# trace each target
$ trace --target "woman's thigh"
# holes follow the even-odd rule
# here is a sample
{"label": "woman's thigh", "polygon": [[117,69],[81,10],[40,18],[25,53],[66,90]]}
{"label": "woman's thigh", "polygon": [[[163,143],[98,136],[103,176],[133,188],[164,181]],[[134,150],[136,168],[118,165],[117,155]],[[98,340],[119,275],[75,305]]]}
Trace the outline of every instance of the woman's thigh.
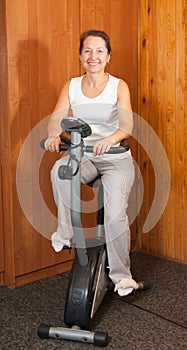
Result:
{"label": "woman's thigh", "polygon": [[112,163],[104,164],[100,167],[100,171],[102,175],[102,179],[104,190],[104,197],[106,215],[109,210],[108,215],[116,214],[120,215],[124,215],[124,210],[126,211],[128,204],[128,200],[129,196],[134,180],[134,166],[132,157],[128,157],[127,159],[121,160],[117,162],[116,161]]}

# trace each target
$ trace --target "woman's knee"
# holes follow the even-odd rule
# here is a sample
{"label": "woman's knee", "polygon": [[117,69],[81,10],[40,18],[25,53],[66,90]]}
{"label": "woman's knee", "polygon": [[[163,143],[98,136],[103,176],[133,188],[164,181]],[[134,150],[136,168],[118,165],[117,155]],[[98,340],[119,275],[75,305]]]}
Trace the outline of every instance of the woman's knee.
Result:
{"label": "woman's knee", "polygon": [[52,182],[56,181],[60,181],[61,180],[58,175],[59,174],[59,170],[60,166],[67,164],[68,159],[66,158],[68,157],[62,157],[62,158],[56,161],[53,166],[50,173],[51,179]]}

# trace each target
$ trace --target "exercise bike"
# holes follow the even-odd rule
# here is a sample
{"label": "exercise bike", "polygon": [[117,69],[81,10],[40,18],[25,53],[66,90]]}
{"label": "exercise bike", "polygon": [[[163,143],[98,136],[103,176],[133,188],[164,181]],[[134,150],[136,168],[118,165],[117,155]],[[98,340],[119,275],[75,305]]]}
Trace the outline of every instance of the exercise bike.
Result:
{"label": "exercise bike", "polygon": [[[89,185],[94,186],[98,186],[98,194],[97,229],[96,236],[85,240],[82,227],[81,218],[81,206],[80,198],[81,194],[80,165],[84,152],[93,152],[93,147],[84,145],[84,138],[91,135],[91,127],[81,119],[67,117],[63,119],[61,125],[63,130],[71,135],[71,139],[61,136],[61,141],[66,143],[60,145],[60,151],[69,151],[69,161],[67,165],[60,166],[58,173],[61,180],[68,179],[71,181],[71,217],[74,234],[75,248],[75,256],[70,275],[67,291],[64,315],[64,323],[69,327],[54,327],[43,324],[38,327],[38,334],[40,338],[51,338],[75,341],[86,343],[91,343],[97,346],[104,347],[108,345],[108,332],[90,331],[92,320],[107,291],[111,289],[112,283],[109,277],[109,270],[107,260],[107,251],[105,242],[104,225],[103,191],[102,182],[99,177]],[[125,140],[119,147],[112,147],[108,153],[122,153],[128,151],[130,147]],[[139,282],[139,289],[148,289],[147,282]],[[40,146],[44,148],[45,140],[41,140]]]}

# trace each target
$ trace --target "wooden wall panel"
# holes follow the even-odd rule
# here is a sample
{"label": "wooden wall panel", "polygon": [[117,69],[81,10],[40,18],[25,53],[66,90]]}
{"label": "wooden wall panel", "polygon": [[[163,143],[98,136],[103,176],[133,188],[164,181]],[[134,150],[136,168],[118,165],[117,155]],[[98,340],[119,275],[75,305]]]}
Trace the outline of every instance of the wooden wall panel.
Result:
{"label": "wooden wall panel", "polygon": [[[110,37],[112,51],[110,62],[106,70],[112,74],[126,81],[129,86],[133,111],[137,113],[138,89],[137,91],[138,75],[138,0],[91,0],[88,2],[85,0],[81,0],[80,5],[80,30],[81,32],[92,29],[104,30]],[[136,222],[130,218],[134,218],[134,212],[136,212],[136,205],[137,189],[134,184],[129,203],[129,218],[132,223],[131,228],[131,236],[133,243],[136,239]],[[131,149],[134,157],[137,162],[137,144],[131,137],[130,142]]]}
{"label": "wooden wall panel", "polygon": [[[187,208],[187,199],[186,182],[187,170],[186,166],[187,122],[187,111],[186,106],[187,92],[187,62],[186,58],[187,42],[187,21],[186,17],[187,9],[187,0],[166,0],[162,1],[144,0],[140,2],[140,53],[139,60],[140,64],[139,75],[139,114],[143,118],[152,126],[163,144],[166,151],[170,166],[171,176],[171,184],[168,202],[165,210],[161,218],[155,227],[147,234],[142,233],[142,227],[153,199],[154,173],[150,161],[142,148],[140,150],[140,166],[144,181],[145,196],[142,209],[140,214],[139,239],[139,247],[147,250],[153,253],[183,261],[187,261],[187,243],[186,236],[187,226],[185,213]],[[159,191],[164,191],[164,188]]]}
{"label": "wooden wall panel", "polygon": [[[37,123],[51,113],[56,101],[61,88],[66,81],[71,77],[79,74],[78,44],[79,38],[79,10],[78,6],[79,2],[74,0],[68,1],[55,0],[55,5],[53,0],[16,0],[14,1],[6,0],[7,53],[8,58],[9,110],[8,118],[10,130],[12,187],[14,248],[12,255],[15,265],[14,274],[18,280],[22,274],[26,274],[72,259],[72,256],[66,252],[62,254],[56,254],[51,247],[50,242],[35,231],[24,215],[20,206],[16,189],[16,168],[20,150],[29,133]],[[51,186],[49,176],[52,160],[46,157],[41,165],[45,174],[49,171],[47,179],[44,178],[43,190],[47,195],[49,206],[52,195]],[[35,189],[33,188],[33,197],[35,194]],[[32,197],[27,200],[32,201]]]}
{"label": "wooden wall panel", "polygon": [[0,273],[3,272],[4,272],[4,240],[3,223],[3,209],[2,192],[2,166],[0,169],[1,170],[0,175],[0,191],[1,195],[0,200]]}
{"label": "wooden wall panel", "polygon": [[[13,259],[12,260],[13,252],[13,246],[12,223],[12,215],[11,184],[11,173],[9,165],[10,165],[10,146],[9,129],[9,125],[7,116],[8,104],[8,94],[7,96],[8,82],[7,60],[6,39],[5,0],[0,0],[0,45],[1,49],[0,60],[0,115],[0,162],[1,171],[0,202],[0,231],[0,271],[1,269],[0,283],[5,283],[4,272],[5,268],[9,271],[9,275],[11,275],[14,268]],[[5,231],[7,236],[8,241],[9,253],[10,254],[6,264],[4,251],[5,241]]]}
{"label": "wooden wall panel", "polygon": [[[0,284],[2,284],[3,275],[4,267],[4,240],[3,219],[3,197],[2,174],[3,152],[2,148],[3,138],[3,127],[2,118],[0,120],[0,176],[0,277]],[[6,49],[2,50],[2,54],[0,56],[0,66],[4,67],[0,71],[0,92],[1,90],[0,99],[0,115],[2,116],[4,111],[5,108],[6,110],[6,96],[5,92],[7,89],[7,79],[6,58]],[[5,47],[4,43],[6,42],[6,39],[5,24],[3,20],[5,13],[5,8],[4,8],[2,0],[0,2],[0,47]]]}

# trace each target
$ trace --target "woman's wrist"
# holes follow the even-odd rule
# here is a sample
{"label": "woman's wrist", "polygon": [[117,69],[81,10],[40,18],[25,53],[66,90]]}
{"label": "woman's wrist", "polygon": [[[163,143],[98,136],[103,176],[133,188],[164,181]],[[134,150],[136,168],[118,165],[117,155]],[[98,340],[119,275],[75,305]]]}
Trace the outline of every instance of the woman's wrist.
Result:
{"label": "woman's wrist", "polygon": [[48,136],[48,138],[54,139],[58,137],[59,139],[59,134],[53,133],[49,133]]}
{"label": "woman's wrist", "polygon": [[107,138],[106,137],[105,141],[111,143],[109,144],[114,145],[119,142],[116,142],[116,139],[114,138],[109,138],[111,137]]}

